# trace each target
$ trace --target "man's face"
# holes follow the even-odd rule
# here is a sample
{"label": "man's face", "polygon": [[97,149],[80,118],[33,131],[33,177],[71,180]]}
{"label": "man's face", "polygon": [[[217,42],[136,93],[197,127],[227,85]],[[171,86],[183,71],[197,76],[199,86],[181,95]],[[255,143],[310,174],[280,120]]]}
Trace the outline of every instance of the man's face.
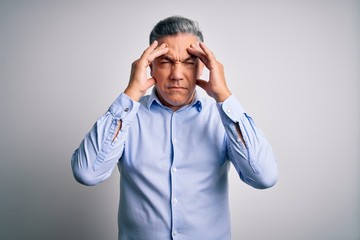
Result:
{"label": "man's face", "polygon": [[198,44],[198,39],[193,34],[181,34],[183,33],[172,36],[169,36],[158,39],[159,45],[165,43],[169,49],[167,53],[157,58],[152,62],[151,69],[151,74],[155,81],[155,86],[159,99],[165,106],[169,107],[175,111],[185,105],[189,104],[193,100],[196,86],[196,81],[201,75],[203,64],[198,58],[189,54],[187,50],[192,43]]}

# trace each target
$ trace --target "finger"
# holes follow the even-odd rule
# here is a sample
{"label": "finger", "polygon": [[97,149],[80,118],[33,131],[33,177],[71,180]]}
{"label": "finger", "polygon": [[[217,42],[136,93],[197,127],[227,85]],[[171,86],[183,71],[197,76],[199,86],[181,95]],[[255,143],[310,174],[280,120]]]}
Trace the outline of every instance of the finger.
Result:
{"label": "finger", "polygon": [[206,57],[206,55],[202,49],[200,48],[198,44],[193,43],[193,45],[192,43],[188,49],[187,47],[188,52],[192,55],[194,55],[198,57],[202,57],[200,58]]}
{"label": "finger", "polygon": [[143,53],[141,56],[141,58],[143,58],[147,59],[149,55],[153,53],[154,51],[161,50],[167,47],[165,43],[164,43],[159,46],[158,47],[158,42],[155,40]]}
{"label": "finger", "polygon": [[210,70],[214,69],[218,64],[217,60],[216,60],[215,56],[211,50],[202,42],[200,42],[199,45],[201,49],[204,53],[206,55],[206,59],[208,60],[206,67]]}
{"label": "finger", "polygon": [[188,48],[188,52],[189,54],[194,56],[200,58],[201,61],[206,62],[207,62],[207,58],[205,54],[202,52],[192,48]]}
{"label": "finger", "polygon": [[202,42],[200,42],[199,45],[200,47],[206,55],[210,58],[216,59],[215,58],[215,57],[211,50]]}
{"label": "finger", "polygon": [[203,52],[201,48],[196,46],[195,44],[191,44],[191,45],[187,50],[189,54],[197,57],[204,63],[207,68],[208,66],[208,64],[209,60],[205,53]]}
{"label": "finger", "polygon": [[149,47],[144,50],[141,56],[137,61],[141,66],[145,67],[145,68],[149,66],[150,62],[147,60],[150,53],[152,53],[158,45],[158,42],[155,40]]}
{"label": "finger", "polygon": [[159,50],[160,49],[165,48],[168,46],[164,43],[160,44],[162,45],[156,47],[155,50]]}
{"label": "finger", "polygon": [[156,59],[156,58],[161,56],[165,54],[169,51],[169,48],[165,45],[167,44],[162,44],[159,48],[155,49],[147,58],[147,59],[149,63],[149,64]]}
{"label": "finger", "polygon": [[152,52],[154,51],[154,50],[158,45],[158,41],[155,40],[143,53],[141,56],[141,58],[148,55]]}
{"label": "finger", "polygon": [[169,50],[165,43],[164,43],[159,46],[157,41],[155,41],[144,51],[139,60],[145,67],[149,66],[154,59],[164,54]]}

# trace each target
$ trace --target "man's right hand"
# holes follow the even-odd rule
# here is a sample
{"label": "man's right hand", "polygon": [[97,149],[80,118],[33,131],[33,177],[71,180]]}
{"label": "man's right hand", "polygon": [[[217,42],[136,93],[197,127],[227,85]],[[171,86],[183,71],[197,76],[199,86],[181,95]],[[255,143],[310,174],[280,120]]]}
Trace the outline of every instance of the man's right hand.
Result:
{"label": "man's right hand", "polygon": [[147,90],[155,84],[155,79],[151,77],[149,79],[147,76],[147,69],[154,60],[158,57],[162,55],[167,53],[170,49],[164,44],[158,46],[158,42],[154,41],[143,53],[140,58],[132,63],[130,78],[129,83],[127,87],[124,92],[126,94],[135,101],[139,101],[141,97],[145,94]]}

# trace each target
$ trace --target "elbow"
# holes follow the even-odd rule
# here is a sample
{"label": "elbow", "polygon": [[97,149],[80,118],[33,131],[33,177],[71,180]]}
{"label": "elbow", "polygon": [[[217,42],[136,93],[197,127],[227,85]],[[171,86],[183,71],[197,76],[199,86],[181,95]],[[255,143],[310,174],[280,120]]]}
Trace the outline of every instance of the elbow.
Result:
{"label": "elbow", "polygon": [[267,189],[272,187],[277,183],[278,179],[278,165],[273,154],[269,155],[268,152],[265,156],[259,157],[261,163],[262,163],[260,167],[257,163],[254,168],[256,173],[254,176],[254,182],[255,184],[253,186],[258,189]]}
{"label": "elbow", "polygon": [[275,174],[271,176],[262,177],[256,181],[256,184],[253,184],[253,187],[257,189],[267,189],[272,187],[276,184],[278,179],[277,174]]}
{"label": "elbow", "polygon": [[278,178],[277,172],[276,172],[272,174],[268,174],[258,173],[249,175],[245,175],[240,172],[240,177],[243,181],[244,182],[249,185],[256,189],[265,189],[273,187],[276,183]]}
{"label": "elbow", "polygon": [[97,184],[98,184],[98,182],[95,178],[88,174],[73,170],[73,175],[76,181],[81,184],[87,186],[93,186]]}
{"label": "elbow", "polygon": [[240,178],[246,183],[256,189],[267,189],[272,187],[277,183],[278,177],[278,173],[277,169],[274,171],[268,172],[262,171],[257,173],[253,173],[249,175],[244,175],[240,173]]}
{"label": "elbow", "polygon": [[73,156],[71,163],[72,172],[75,179],[75,180],[81,184],[88,186],[93,186],[99,183],[99,181],[97,177],[95,176],[94,171],[93,169],[83,165],[76,161],[75,157]]}
{"label": "elbow", "polygon": [[275,168],[274,168],[270,171],[266,171],[258,173],[258,177],[257,177],[254,185],[253,186],[258,189],[267,189],[272,187],[277,183],[278,179],[278,171],[277,167]]}

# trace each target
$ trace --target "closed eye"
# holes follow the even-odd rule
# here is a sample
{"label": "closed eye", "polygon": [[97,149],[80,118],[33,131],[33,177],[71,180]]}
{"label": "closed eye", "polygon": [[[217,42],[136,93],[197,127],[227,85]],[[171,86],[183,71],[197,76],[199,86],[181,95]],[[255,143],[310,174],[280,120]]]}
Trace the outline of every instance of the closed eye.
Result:
{"label": "closed eye", "polygon": [[166,60],[162,60],[161,62],[160,60],[160,64],[170,64],[171,62]]}
{"label": "closed eye", "polygon": [[169,64],[175,62],[173,60],[166,56],[164,56],[164,57],[160,59],[160,64]]}

